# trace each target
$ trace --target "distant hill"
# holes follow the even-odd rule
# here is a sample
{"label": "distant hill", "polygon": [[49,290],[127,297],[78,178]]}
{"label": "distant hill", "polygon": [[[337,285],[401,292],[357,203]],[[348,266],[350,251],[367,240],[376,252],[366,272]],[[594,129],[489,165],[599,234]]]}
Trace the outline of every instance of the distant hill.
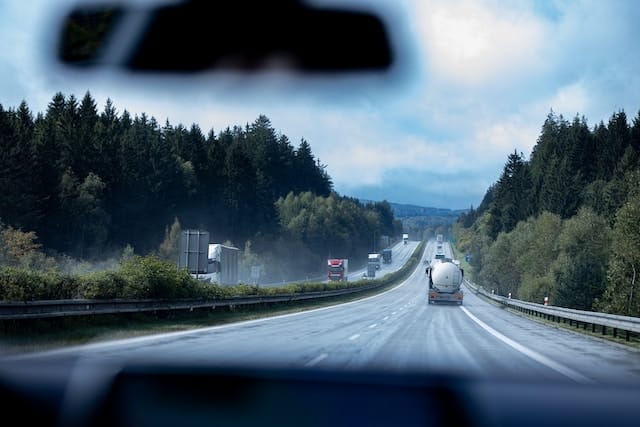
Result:
{"label": "distant hill", "polygon": [[[402,204],[389,202],[395,217],[401,221],[405,230],[414,233],[418,230],[423,230],[429,228],[434,229],[440,226],[447,227],[455,222],[460,214],[467,211],[467,209],[459,209],[455,210],[443,208],[426,207],[407,204]],[[359,199],[363,203],[374,203],[371,200]]]}
{"label": "distant hill", "polygon": [[[461,213],[468,211],[466,209],[459,209],[455,210],[443,208],[426,207],[414,205],[389,202],[395,217],[399,219],[413,217],[429,217],[450,218],[452,223]],[[375,203],[372,200],[358,199],[363,203]]]}
{"label": "distant hill", "polygon": [[461,213],[466,212],[466,209],[461,209],[455,210],[443,208],[426,207],[413,205],[390,203],[390,204],[395,216],[399,218],[422,216],[450,217],[456,219]]}

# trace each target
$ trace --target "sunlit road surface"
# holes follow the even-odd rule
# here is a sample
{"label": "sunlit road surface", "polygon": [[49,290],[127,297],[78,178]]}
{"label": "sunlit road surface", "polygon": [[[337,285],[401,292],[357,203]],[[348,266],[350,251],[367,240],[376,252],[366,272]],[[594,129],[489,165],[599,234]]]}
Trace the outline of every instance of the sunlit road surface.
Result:
{"label": "sunlit road surface", "polygon": [[[483,378],[532,378],[538,380],[566,380],[578,383],[598,383],[630,381],[640,384],[640,353],[622,346],[542,324],[508,312],[483,300],[465,288],[464,306],[428,305],[424,269],[422,261],[414,273],[402,284],[379,295],[340,305],[293,314],[191,331],[89,345],[72,349],[20,356],[30,359],[82,361],[91,365],[98,360],[119,363],[160,361],[229,365],[343,369],[378,369],[401,372],[416,370],[434,371]],[[431,259],[436,245],[430,241],[425,251],[425,258]]]}

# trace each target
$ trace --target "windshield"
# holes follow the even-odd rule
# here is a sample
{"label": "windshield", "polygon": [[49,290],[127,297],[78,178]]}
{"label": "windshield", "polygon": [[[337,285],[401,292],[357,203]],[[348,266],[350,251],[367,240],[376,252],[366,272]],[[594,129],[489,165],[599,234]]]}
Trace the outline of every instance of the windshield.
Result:
{"label": "windshield", "polygon": [[[122,361],[175,360],[223,365],[445,372],[480,378],[550,379],[581,383],[640,382],[637,347],[640,339],[640,56],[635,45],[640,38],[640,3],[633,1],[312,1],[313,8],[346,8],[378,14],[387,29],[393,62],[389,68],[345,72],[291,71],[280,39],[268,37],[272,30],[288,40],[312,36],[283,18],[270,26],[247,11],[246,19],[218,16],[191,22],[204,33],[237,21],[234,37],[215,40],[252,51],[276,43],[257,70],[214,69],[149,73],[81,62],[104,51],[115,58],[134,37],[115,36],[110,24],[139,22],[120,9],[104,14],[67,16],[76,2],[6,0],[0,12],[0,356]],[[146,50],[164,61],[195,60],[193,47],[166,42],[183,39],[175,35]],[[344,41],[355,39],[363,55],[381,47],[346,30]],[[62,48],[74,49],[82,60],[70,65],[59,59]],[[333,50],[306,43],[318,55],[342,52],[336,43]],[[181,2],[134,1],[140,8]],[[252,25],[262,33],[241,43]],[[212,65],[245,63],[236,57]]]}

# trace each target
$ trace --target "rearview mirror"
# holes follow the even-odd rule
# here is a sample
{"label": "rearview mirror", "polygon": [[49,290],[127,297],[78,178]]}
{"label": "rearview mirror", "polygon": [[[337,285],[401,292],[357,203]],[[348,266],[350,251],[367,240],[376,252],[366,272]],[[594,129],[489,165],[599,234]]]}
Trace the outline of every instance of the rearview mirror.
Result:
{"label": "rearview mirror", "polygon": [[133,71],[172,72],[194,72],[223,69],[252,71],[273,68],[283,68],[309,72],[383,71],[391,67],[393,60],[391,45],[383,20],[371,13],[357,11],[315,8],[297,0],[231,0],[227,2],[199,0],[164,3],[160,6],[138,5],[132,6],[121,3],[98,3],[77,7],[67,14],[58,37],[57,57],[63,64],[80,68],[114,66]]}

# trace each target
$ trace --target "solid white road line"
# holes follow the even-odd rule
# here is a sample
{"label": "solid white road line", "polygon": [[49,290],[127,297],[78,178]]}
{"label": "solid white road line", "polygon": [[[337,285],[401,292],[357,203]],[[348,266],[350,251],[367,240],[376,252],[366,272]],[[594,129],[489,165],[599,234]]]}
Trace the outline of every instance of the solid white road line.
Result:
{"label": "solid white road line", "polygon": [[554,361],[545,356],[533,351],[505,336],[489,326],[468,311],[465,307],[460,307],[465,314],[486,331],[506,344],[530,358],[547,367],[579,383],[593,383],[592,380],[577,372],[572,369]]}

